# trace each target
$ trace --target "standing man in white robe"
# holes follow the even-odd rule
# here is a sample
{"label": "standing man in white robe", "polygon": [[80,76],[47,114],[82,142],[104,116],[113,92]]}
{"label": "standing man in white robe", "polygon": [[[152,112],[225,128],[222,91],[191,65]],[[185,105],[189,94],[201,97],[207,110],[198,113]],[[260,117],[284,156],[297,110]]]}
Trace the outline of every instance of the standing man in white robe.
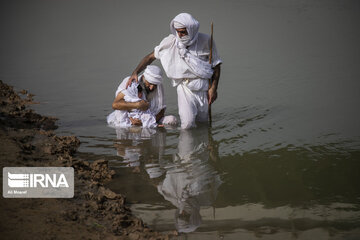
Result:
{"label": "standing man in white robe", "polygon": [[[212,64],[209,63],[211,40],[210,36],[206,34],[198,32],[199,28],[199,22],[187,13],[181,13],[171,21],[170,26],[171,34],[163,39],[159,45],[155,47],[154,51],[145,56],[133,72],[128,81],[129,86],[133,80],[138,81],[138,74],[156,59],[160,60],[168,78],[172,79],[172,85],[177,88],[179,114],[181,121],[181,129],[187,129],[196,126],[195,122],[198,121],[204,122],[208,121],[208,112],[209,104],[211,104],[217,99],[217,89],[220,76],[220,65],[222,62],[217,53],[215,43],[213,43],[212,54]],[[209,79],[211,79],[211,86],[209,86]]]}

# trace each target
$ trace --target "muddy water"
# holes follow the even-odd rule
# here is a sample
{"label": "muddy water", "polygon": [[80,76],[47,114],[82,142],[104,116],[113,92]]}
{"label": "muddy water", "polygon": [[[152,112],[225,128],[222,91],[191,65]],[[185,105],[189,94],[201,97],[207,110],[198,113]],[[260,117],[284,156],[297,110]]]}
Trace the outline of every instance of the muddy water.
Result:
{"label": "muddy water", "polygon": [[[242,239],[357,239],[360,235],[360,114],[358,110],[360,95],[360,47],[359,13],[360,7],[359,1],[228,1],[224,2],[206,1],[169,3],[165,1],[152,2],[94,1],[35,1],[2,1],[0,9],[0,79],[20,89],[25,88],[36,95],[35,100],[43,103],[33,107],[41,113],[59,117],[59,134],[76,134],[82,142],[79,154],[90,159],[100,155],[109,160],[118,173],[111,186],[114,190],[126,194],[134,212],[143,218],[146,223],[159,230],[177,229],[188,234],[181,236],[191,239]],[[208,33],[213,20],[216,45],[223,61],[219,98],[213,107],[213,122],[211,130],[207,125],[184,132],[176,128],[153,130],[140,129],[116,130],[105,126],[105,116],[110,113],[115,90],[120,80],[130,73],[142,57],[153,49],[169,31],[169,20],[183,10],[192,13],[201,23],[200,31]],[[166,79],[165,88],[169,114],[177,114],[176,92]]]}

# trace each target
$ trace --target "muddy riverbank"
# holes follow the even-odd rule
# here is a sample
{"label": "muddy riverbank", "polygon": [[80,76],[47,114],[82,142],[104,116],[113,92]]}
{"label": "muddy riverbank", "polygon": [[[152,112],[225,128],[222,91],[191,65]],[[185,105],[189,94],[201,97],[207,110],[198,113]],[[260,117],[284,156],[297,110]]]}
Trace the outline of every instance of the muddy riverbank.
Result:
{"label": "muddy riverbank", "polygon": [[160,233],[153,231],[144,225],[142,220],[134,216],[126,205],[126,199],[123,195],[115,193],[104,186],[115,174],[114,170],[109,169],[107,160],[101,159],[91,162],[73,156],[81,142],[74,136],[58,136],[53,132],[57,127],[55,123],[56,118],[39,115],[27,107],[33,103],[32,96],[24,90],[18,93],[10,86],[0,81],[0,167],[33,167],[46,166],[57,167],[62,166],[75,168],[75,191],[74,198],[68,199],[14,199],[1,197],[0,204],[0,231],[3,239],[168,239],[176,235],[176,232]]}

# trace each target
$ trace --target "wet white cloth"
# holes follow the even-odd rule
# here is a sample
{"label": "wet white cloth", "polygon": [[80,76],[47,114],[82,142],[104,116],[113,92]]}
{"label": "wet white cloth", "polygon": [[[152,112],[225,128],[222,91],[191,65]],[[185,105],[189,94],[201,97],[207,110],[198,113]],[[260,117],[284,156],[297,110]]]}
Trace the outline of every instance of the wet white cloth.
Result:
{"label": "wet white cloth", "polygon": [[[208,64],[210,52],[210,43],[211,39],[209,35],[198,32],[199,27],[199,23],[189,14],[182,13],[175,17],[170,24],[171,34],[163,39],[159,45],[154,48],[154,56],[160,60],[168,78],[172,79],[173,86],[177,87],[178,97],[178,105],[181,122],[181,128],[185,129],[196,126],[195,120],[203,121],[207,121],[208,102],[206,93],[209,87],[208,80],[213,74],[212,68],[222,62],[218,55],[215,43],[213,43],[212,58],[212,64]],[[174,26],[174,21],[186,26],[187,31],[190,38],[189,42],[185,44],[180,42]]]}
{"label": "wet white cloth", "polygon": [[[157,127],[156,118],[156,114],[149,109],[145,111],[137,110],[138,109],[134,109],[130,112],[126,111],[122,111],[120,112],[125,112],[124,114],[128,119],[132,118],[141,120],[143,128],[153,128]],[[124,95],[124,100],[127,102],[137,102],[143,100],[147,100],[139,98],[138,93],[138,85],[140,84],[133,82],[127,89],[123,91]],[[142,96],[146,96],[143,93]]]}
{"label": "wet white cloth", "polygon": [[160,68],[158,66],[152,65],[148,65],[144,71],[143,75],[145,78],[149,83],[157,85],[157,87],[154,91],[147,95],[147,98],[150,103],[150,111],[156,115],[157,114],[163,109],[166,108],[165,102],[165,98],[163,86],[162,72]]}
{"label": "wet white cloth", "polygon": [[[198,32],[199,27],[199,23],[189,14],[182,13],[177,16],[171,21],[170,26],[171,34],[167,37],[163,39],[159,45],[155,47],[154,52],[155,57],[160,60],[167,76],[172,79],[179,79],[188,78],[192,79],[201,78],[210,78],[212,74],[211,68],[222,62],[217,53],[216,46],[213,42],[213,61],[211,67],[209,63],[210,45],[211,39],[209,35]],[[185,25],[190,39],[188,43],[182,44],[174,26],[174,22],[179,22]]]}
{"label": "wet white cloth", "polygon": [[[208,104],[207,91],[192,91],[185,82],[183,82],[177,86],[178,103],[179,107],[178,112],[179,110],[179,114],[181,121],[181,129],[188,129],[196,126],[196,121],[200,122],[204,122],[208,121]],[[207,85],[204,84],[206,88],[207,90]]]}
{"label": "wet white cloth", "polygon": [[[156,119],[156,115],[149,109],[145,111],[142,111],[135,109],[131,111],[116,110],[107,117],[107,121],[109,125],[116,127],[130,127],[132,126],[130,118],[140,119],[142,123],[142,127],[147,128],[153,128],[157,127]],[[124,95],[124,100],[127,102],[137,102],[142,100],[146,100],[143,93],[143,99],[139,98],[138,93],[138,83],[133,82],[128,88],[123,90],[122,92]]]}
{"label": "wet white cloth", "polygon": [[[190,52],[187,47],[192,45],[198,40],[198,36],[199,22],[195,19],[188,13],[181,13],[172,20],[170,24],[170,29],[172,33],[176,36],[176,43],[180,57],[184,60],[194,74],[200,78],[208,79],[212,77],[213,71],[212,67],[208,61],[200,58]],[[180,38],[176,31],[175,25],[179,25],[178,24],[186,27],[188,34]]]}
{"label": "wet white cloth", "polygon": [[[154,65],[148,65],[143,74],[139,76],[139,81],[141,81],[143,75],[145,76],[145,79],[151,83],[157,85],[157,88],[152,92],[147,95],[145,91],[142,92],[146,95],[145,97],[150,103],[150,109],[152,113],[158,114],[162,109],[166,108],[165,101],[164,92],[162,82],[162,76],[161,69],[158,67]],[[121,92],[127,89],[126,88],[126,87],[128,80],[131,77],[126,77],[119,86],[117,90],[116,89],[115,97]]]}
{"label": "wet white cloth", "polygon": [[[132,126],[129,117],[141,119],[144,128],[153,128],[157,126],[156,121],[156,116],[162,109],[166,108],[163,89],[162,84],[159,83],[163,81],[158,79],[161,78],[161,71],[159,67],[153,68],[149,65],[144,73],[148,78],[150,83],[155,84],[159,84],[154,92],[147,95],[145,90],[143,89],[142,100],[146,100],[150,101],[150,108],[145,111],[134,110],[130,112],[126,111],[116,110],[107,116],[107,122],[110,126],[115,127],[127,128]],[[141,100],[138,96],[138,90],[137,88],[138,84],[133,82],[127,89],[126,87],[129,77],[126,77],[120,84],[117,89],[115,93],[115,98],[121,91],[124,95],[124,100],[128,102],[136,102]],[[172,115],[168,115],[160,119],[159,123],[167,125],[177,125],[177,121],[176,117]],[[141,80],[142,75],[138,78]]]}

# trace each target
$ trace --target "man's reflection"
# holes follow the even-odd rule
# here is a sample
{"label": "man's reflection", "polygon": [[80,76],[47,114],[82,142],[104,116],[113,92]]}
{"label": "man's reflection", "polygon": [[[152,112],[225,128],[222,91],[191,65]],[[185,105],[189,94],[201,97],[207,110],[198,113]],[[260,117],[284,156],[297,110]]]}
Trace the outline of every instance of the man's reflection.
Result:
{"label": "man's reflection", "polygon": [[210,154],[209,147],[209,135],[208,128],[198,128],[189,130],[180,130],[178,148],[178,152],[173,157],[173,161],[166,164],[163,168],[166,169],[165,179],[158,184],[158,192],[167,200],[177,207],[175,214],[175,224],[178,231],[187,233],[195,231],[201,225],[200,206],[210,206],[214,203],[218,189],[221,184],[220,176],[209,163],[209,158]]}
{"label": "man's reflection", "polygon": [[140,167],[140,162],[141,156],[147,156],[149,161],[153,161],[158,162],[163,154],[164,148],[165,147],[166,131],[162,129],[153,129],[147,128],[134,127],[130,128],[116,128],[117,142],[116,140],[115,146],[117,150],[117,155],[123,158],[122,162],[128,167]]}
{"label": "man's reflection", "polygon": [[175,212],[175,225],[178,231],[187,233],[195,231],[201,224],[200,206],[212,206],[217,195],[218,189],[221,184],[220,176],[216,170],[210,165],[209,161],[218,158],[217,148],[215,143],[212,139],[207,126],[194,129],[184,130],[180,130],[179,135],[179,139],[176,153],[165,156],[164,151],[166,144],[166,129],[156,130],[143,128],[121,129],[117,129],[118,144],[116,144],[118,155],[124,158],[123,162],[129,167],[133,167],[134,170],[139,169],[141,156],[144,156],[145,169],[152,183],[156,186],[158,191],[164,198],[177,208]]}

